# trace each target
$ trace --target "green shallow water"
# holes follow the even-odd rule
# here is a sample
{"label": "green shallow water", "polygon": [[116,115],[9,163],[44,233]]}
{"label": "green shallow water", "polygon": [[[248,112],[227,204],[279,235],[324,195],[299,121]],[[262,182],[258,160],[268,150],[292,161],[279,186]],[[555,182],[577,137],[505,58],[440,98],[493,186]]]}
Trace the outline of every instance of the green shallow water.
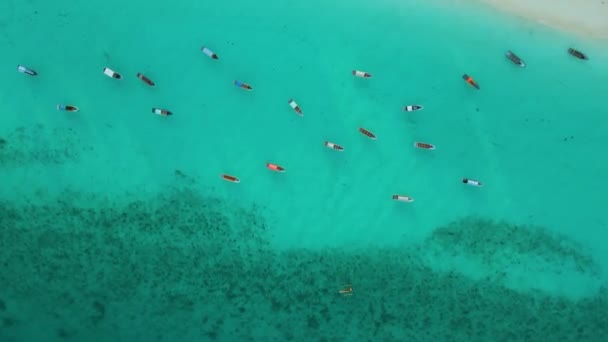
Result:
{"label": "green shallow water", "polygon": [[[605,246],[608,233],[601,194],[608,190],[604,114],[608,51],[598,42],[582,40],[472,4],[423,3],[418,1],[250,2],[74,2],[6,1],[0,4],[1,47],[3,56],[0,128],[1,253],[5,266],[0,272],[0,338],[8,340],[309,340],[313,341],[424,340],[540,340],[552,333],[555,340],[602,340],[606,337]],[[514,66],[503,55],[510,48],[529,65],[524,69]],[[578,61],[565,52],[572,45],[590,54],[590,61]],[[345,282],[354,284],[355,295],[346,299],[335,294]],[[13,70],[18,63],[39,71],[34,79]],[[167,119],[149,113],[152,107],[168,108],[175,114]],[[413,149],[414,140],[436,144],[434,152]],[[103,76],[102,69],[110,66],[125,78],[119,81]],[[79,113],[57,112],[58,102],[79,106]],[[287,100],[293,97],[305,112],[300,118],[288,107]],[[150,89],[134,76],[141,71],[158,84]],[[395,192],[415,197],[413,204],[391,201]],[[349,74],[353,68],[371,72],[373,79],[358,79]],[[252,85],[255,91],[245,92],[231,85],[236,78]],[[265,169],[266,161],[282,165],[287,171],[281,175]],[[483,181],[482,189],[462,185],[462,176]],[[210,60],[200,52],[203,44],[218,53],[219,61]],[[323,147],[325,139],[346,147],[341,154]],[[424,104],[422,112],[405,113],[400,109],[407,104]],[[482,86],[478,92],[461,79],[466,72]],[[240,185],[221,181],[221,172],[240,177]],[[379,137],[373,142],[356,131],[365,126]],[[506,317],[500,323],[487,317]]]}

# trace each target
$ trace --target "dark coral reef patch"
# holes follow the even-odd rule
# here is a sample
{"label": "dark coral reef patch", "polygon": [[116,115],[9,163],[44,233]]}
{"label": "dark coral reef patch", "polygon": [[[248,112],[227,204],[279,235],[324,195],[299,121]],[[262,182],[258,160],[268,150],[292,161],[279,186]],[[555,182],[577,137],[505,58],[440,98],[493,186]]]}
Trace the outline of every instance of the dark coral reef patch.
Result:
{"label": "dark coral reef patch", "polygon": [[[270,245],[260,208],[241,208],[218,199],[205,197],[186,189],[171,189],[160,195],[111,201],[69,193],[53,203],[22,204],[0,201],[0,283],[2,303],[0,335],[18,340],[20,331],[37,331],[42,336],[81,340],[122,340],[315,341],[592,341],[608,340],[608,291],[603,288],[593,296],[577,301],[540,292],[515,291],[492,279],[475,280],[456,272],[440,272],[426,265],[419,255],[424,248],[342,250],[338,249],[274,251]],[[431,237],[445,246],[456,241],[472,253],[483,253],[488,248],[498,248],[505,239],[516,239],[509,228],[485,227],[500,235],[479,241],[448,225]],[[594,263],[574,247],[549,241],[543,245],[527,244],[518,245],[519,253],[547,253],[552,259],[563,254],[587,271],[595,268]],[[354,296],[340,296],[337,292],[343,285],[353,283]],[[480,229],[489,222],[479,221]]]}

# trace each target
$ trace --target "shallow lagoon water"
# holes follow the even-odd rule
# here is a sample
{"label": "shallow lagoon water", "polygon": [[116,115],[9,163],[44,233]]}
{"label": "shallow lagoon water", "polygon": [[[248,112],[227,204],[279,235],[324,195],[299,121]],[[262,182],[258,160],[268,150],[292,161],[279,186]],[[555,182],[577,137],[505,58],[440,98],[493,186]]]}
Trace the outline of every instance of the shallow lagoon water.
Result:
{"label": "shallow lagoon water", "polygon": [[[178,0],[170,4],[108,1],[86,5],[6,2],[0,5],[3,53],[0,135],[5,141],[0,150],[1,167],[3,286],[0,335],[8,340],[131,340],[212,340],[396,340],[478,339],[490,336],[540,338],[555,332],[555,338],[586,340],[605,337],[605,273],[608,257],[602,248],[608,236],[600,195],[608,188],[602,177],[608,168],[601,149],[606,145],[602,83],[608,71],[601,63],[608,55],[599,45],[482,8],[410,1],[311,2],[292,4],[279,2],[193,3]],[[503,56],[509,48],[529,65],[524,69],[516,67]],[[572,45],[592,56],[588,62],[576,60],[565,52]],[[355,295],[344,299],[335,293],[346,283],[353,283]],[[40,72],[34,79],[13,70],[20,63]],[[121,82],[105,77],[100,70],[107,66],[124,75]],[[150,107],[169,108],[175,116],[164,118],[150,114]],[[436,151],[414,150],[414,140],[436,144]],[[79,106],[79,113],[57,112],[58,102]],[[305,112],[300,118],[288,107],[287,100],[293,97]],[[199,51],[202,45],[212,48],[221,58],[214,62]],[[282,165],[288,171],[280,175],[264,168],[267,161]],[[158,84],[151,89],[134,77],[140,71]],[[351,69],[367,70],[375,77],[365,80],[351,76]],[[464,187],[462,176],[481,180],[483,188]],[[322,146],[326,139],[346,147],[341,154]],[[407,104],[424,104],[424,110],[407,114],[400,109]],[[393,193],[413,196],[412,204],[391,201]],[[466,72],[482,86],[478,92],[461,79]],[[231,85],[236,78],[254,86],[248,93]],[[221,181],[221,172],[240,177],[240,185]],[[379,137],[373,142],[356,131],[365,126]],[[484,318],[489,315],[505,315],[505,325]]]}

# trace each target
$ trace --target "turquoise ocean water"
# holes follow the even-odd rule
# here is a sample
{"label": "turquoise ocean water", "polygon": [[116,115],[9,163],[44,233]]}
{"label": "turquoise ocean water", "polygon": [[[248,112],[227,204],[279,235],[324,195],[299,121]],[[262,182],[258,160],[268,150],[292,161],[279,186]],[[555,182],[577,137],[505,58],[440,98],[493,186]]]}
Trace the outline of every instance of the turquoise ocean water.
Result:
{"label": "turquoise ocean water", "polygon": [[[182,0],[163,2],[6,0],[0,3],[1,104],[0,132],[0,341],[491,341],[601,341],[608,338],[607,227],[603,194],[608,191],[606,155],[608,51],[602,43],[572,36],[471,3],[381,0],[195,2]],[[510,49],[528,63],[526,68],[515,67],[503,54]],[[575,60],[565,52],[571,46],[588,53],[590,61]],[[15,71],[18,63],[35,69],[40,75],[33,78]],[[77,114],[56,111],[59,102],[79,106]],[[151,107],[167,108],[175,114],[168,118],[151,114]],[[413,147],[415,141],[433,143],[438,149],[426,152]],[[392,193],[415,197],[413,204],[391,201]],[[483,181],[481,189],[462,185],[463,176]],[[473,76],[482,89],[475,90],[461,79],[463,73]],[[104,66],[123,74],[122,81],[103,76]],[[236,175],[242,182],[234,185],[218,178],[221,173]],[[351,69],[369,71],[374,78],[361,79],[351,76]],[[293,97],[305,114],[298,117],[286,103]],[[268,161],[285,167],[286,173],[273,173],[264,166]],[[157,83],[153,89],[134,76],[140,71]],[[323,147],[326,139],[346,147],[341,153]],[[236,78],[254,86],[248,93],[231,84]],[[205,45],[218,54],[219,60],[208,59],[199,49]],[[424,105],[423,111],[404,113],[401,107],[410,104]],[[378,136],[374,142],[357,131],[362,126]],[[346,284],[353,284],[352,297],[337,293]]]}

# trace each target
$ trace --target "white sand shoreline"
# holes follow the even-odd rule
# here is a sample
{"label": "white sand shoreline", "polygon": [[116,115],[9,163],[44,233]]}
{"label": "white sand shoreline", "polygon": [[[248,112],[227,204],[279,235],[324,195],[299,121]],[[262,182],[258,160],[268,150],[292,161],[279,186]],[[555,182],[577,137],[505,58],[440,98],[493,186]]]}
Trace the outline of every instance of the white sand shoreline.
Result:
{"label": "white sand shoreline", "polygon": [[506,12],[567,32],[574,34],[580,37],[601,40],[608,40],[608,0],[475,0],[485,3],[502,11]]}

